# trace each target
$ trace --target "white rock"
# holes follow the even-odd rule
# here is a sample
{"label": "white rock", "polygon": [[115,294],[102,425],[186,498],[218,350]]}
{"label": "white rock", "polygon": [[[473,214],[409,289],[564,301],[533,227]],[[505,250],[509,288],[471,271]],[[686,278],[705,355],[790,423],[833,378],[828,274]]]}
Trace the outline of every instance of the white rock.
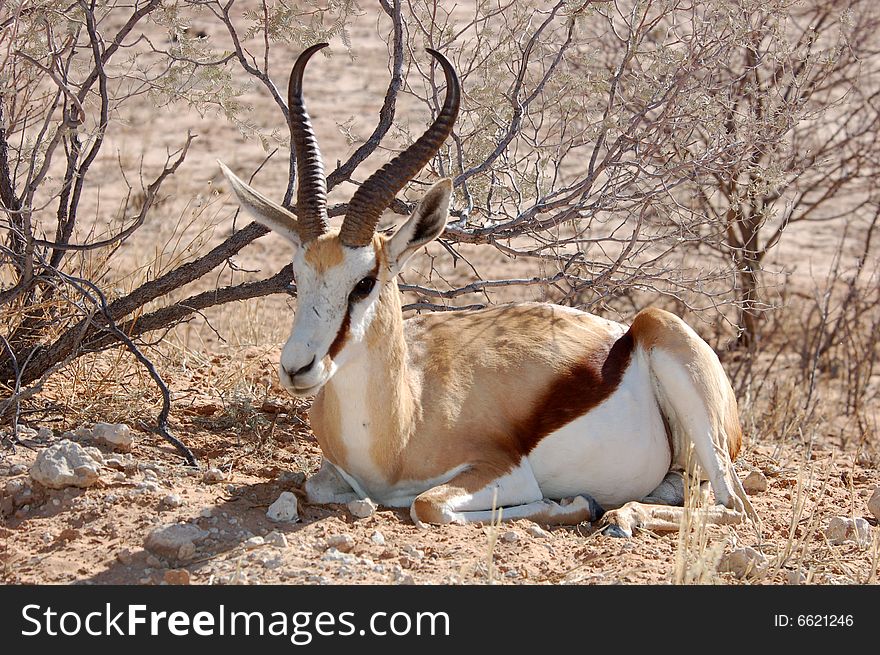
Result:
{"label": "white rock", "polygon": [[167,494],[162,500],[162,504],[168,507],[172,508],[176,508],[182,506],[182,497],[178,494]]}
{"label": "white rock", "polygon": [[758,493],[767,491],[768,487],[768,482],[766,477],[760,470],[755,470],[748,474],[748,475],[742,482],[744,490],[750,494]]}
{"label": "white rock", "polygon": [[95,424],[92,430],[93,438],[118,450],[126,452],[131,450],[134,440],[129,426],[123,423],[117,424],[112,424],[99,422]]}
{"label": "white rock", "polygon": [[46,487],[58,489],[68,486],[87,488],[98,482],[100,476],[99,469],[100,464],[84,449],[80,445],[68,440],[63,440],[57,444],[49,447],[40,452],[30,470],[30,474],[33,479]]}
{"label": "white rock", "polygon": [[369,498],[362,499],[357,499],[352,501],[347,504],[347,508],[352,515],[358,518],[367,518],[373,515],[377,508],[376,503]]}
{"label": "white rock", "polygon": [[265,536],[264,540],[266,544],[276,547],[281,548],[285,548],[289,545],[286,537],[284,534],[277,531],[272,531]]}
{"label": "white rock", "polygon": [[825,535],[833,545],[840,545],[849,542],[854,542],[863,547],[868,547],[871,543],[871,535],[870,526],[866,520],[860,517],[854,519],[842,516],[835,516],[830,521],[828,526],[825,531]]}
{"label": "white rock", "polygon": [[95,461],[104,466],[105,462],[102,452],[97,448],[93,446],[87,446],[83,448]]}
{"label": "white rock", "polygon": [[373,532],[370,536],[370,540],[373,544],[380,545],[384,545],[386,541],[384,535],[378,530]]}
{"label": "white rock", "polygon": [[532,524],[525,530],[529,535],[535,538],[551,538],[552,534],[545,530],[536,524]]}
{"label": "white rock", "polygon": [[257,548],[265,545],[265,539],[261,536],[254,536],[247,539],[244,543],[245,548],[250,549]]}
{"label": "white rock", "polygon": [[874,516],[880,522],[880,487],[876,487],[867,504],[868,509]]}
{"label": "white rock", "polygon": [[334,548],[342,552],[346,553],[353,549],[355,542],[354,538],[350,534],[345,533],[341,534],[333,535],[326,539],[326,548],[329,549]]}
{"label": "white rock", "polygon": [[281,492],[279,497],[275,502],[271,504],[267,511],[267,516],[271,521],[278,522],[294,522],[298,520],[297,501],[296,495],[291,492]]}
{"label": "white rock", "polygon": [[338,561],[350,565],[356,564],[360,561],[355,555],[345,552],[343,552],[334,547],[330,547],[320,558],[324,561]]}
{"label": "white rock", "polygon": [[424,558],[425,554],[424,550],[418,549],[411,545],[406,545],[402,550],[403,553],[416,560],[420,560]]}
{"label": "white rock", "polygon": [[226,476],[222,470],[216,467],[210,467],[206,469],[203,475],[203,481],[209,483],[215,483],[223,481],[226,479]]}
{"label": "white rock", "polygon": [[191,524],[179,523],[160,526],[149,533],[144,544],[144,548],[156,555],[171,560],[176,559],[185,560],[190,558],[195,552],[195,543],[204,539],[210,534]]}
{"label": "white rock", "polygon": [[752,575],[762,573],[768,568],[768,562],[766,556],[762,553],[750,547],[739,548],[724,556],[718,566],[718,570],[722,572],[731,572],[738,578],[742,578],[748,575]]}
{"label": "white rock", "polygon": [[519,533],[513,530],[505,532],[500,536],[500,540],[505,543],[515,543],[519,541],[520,537]]}

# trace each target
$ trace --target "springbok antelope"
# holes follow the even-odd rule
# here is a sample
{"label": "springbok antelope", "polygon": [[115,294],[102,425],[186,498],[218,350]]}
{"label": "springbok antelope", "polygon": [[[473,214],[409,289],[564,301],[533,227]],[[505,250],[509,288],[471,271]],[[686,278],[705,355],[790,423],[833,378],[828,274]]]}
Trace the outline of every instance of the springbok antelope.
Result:
{"label": "springbok antelope", "polygon": [[[437,51],[427,50],[443,68],[447,88],[443,108],[423,136],[369,178],[355,191],[340,230],[329,228],[323,163],[302,96],[302,77],[309,58],[327,43],[305,49],[292,68],[288,92],[291,139],[297,162],[298,194],[295,214],[260,194],[220,164],[242,207],[256,220],[291,241],[298,299],[292,330],[280,356],[280,382],[295,396],[316,396],[309,416],[324,457],[321,469],[304,484],[309,503],[343,503],[364,496],[389,507],[409,507],[416,524],[491,521],[494,507],[503,507],[503,518],[562,524],[596,520],[603,512],[610,534],[630,536],[634,528],[675,530],[683,517],[684,475],[693,472],[711,483],[717,505],[706,510],[710,523],[735,523],[754,513],[732,466],[742,441],[736,401],[728,379],[712,349],[680,318],[656,308],[640,312],[629,327],[584,312],[551,304],[521,303],[450,314],[432,314],[403,320],[396,278],[412,254],[444,232],[453,185],[448,178],[433,184],[404,225],[389,237],[375,232],[380,217],[396,195],[437,152],[451,131],[459,109],[460,85],[452,65]],[[692,447],[699,467],[686,466]]]}

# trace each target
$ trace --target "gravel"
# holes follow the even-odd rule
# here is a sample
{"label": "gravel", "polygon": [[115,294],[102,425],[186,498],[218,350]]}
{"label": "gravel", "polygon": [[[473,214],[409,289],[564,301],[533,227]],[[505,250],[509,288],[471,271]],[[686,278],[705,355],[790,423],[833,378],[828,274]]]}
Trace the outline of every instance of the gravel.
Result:
{"label": "gravel", "polygon": [[731,572],[738,578],[743,578],[749,575],[760,574],[767,570],[768,564],[768,560],[764,554],[750,547],[736,549],[723,557],[718,566],[719,572]]}
{"label": "gravel", "polygon": [[536,524],[526,527],[526,532],[531,536],[535,538],[546,539],[551,538],[552,534],[545,530]]}
{"label": "gravel", "polygon": [[220,469],[216,467],[210,467],[205,470],[203,475],[202,480],[207,483],[216,483],[224,481],[226,477],[225,473]]}
{"label": "gravel", "polygon": [[355,545],[355,540],[350,534],[344,533],[342,534],[332,535],[326,539],[325,545],[327,549],[332,549],[334,548],[341,552],[347,553],[353,549]]}
{"label": "gravel", "polygon": [[164,506],[171,508],[179,508],[182,504],[182,497],[178,494],[168,494],[161,501]]}
{"label": "gravel", "polygon": [[206,538],[210,534],[194,525],[185,523],[177,523],[160,526],[149,533],[144,542],[144,548],[155,555],[170,560],[189,560],[195,554],[196,543]]}

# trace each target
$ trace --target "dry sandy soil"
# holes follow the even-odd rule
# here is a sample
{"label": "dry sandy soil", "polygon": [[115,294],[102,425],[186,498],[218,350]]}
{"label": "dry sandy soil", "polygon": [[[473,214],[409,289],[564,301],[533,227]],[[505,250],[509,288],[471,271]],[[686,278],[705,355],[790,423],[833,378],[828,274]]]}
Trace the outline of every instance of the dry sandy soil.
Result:
{"label": "dry sandy soil", "polygon": [[[794,439],[752,433],[736,465],[741,477],[760,470],[768,479],[768,489],[751,496],[764,528],[760,538],[750,526],[694,528],[682,535],[639,533],[629,541],[604,536],[589,525],[538,530],[526,522],[417,529],[406,511],[381,508],[369,518],[357,519],[343,506],[301,506],[299,523],[272,524],[265,512],[282,491],[298,492],[302,477],[317,469],[321,453],[308,427],[308,403],[291,399],[277,386],[275,366],[292,314],[293,300],[272,297],[206,314],[225,341],[199,321],[177,328],[152,352],[174,393],[173,431],[191,447],[204,465],[221,469],[222,480],[206,480],[203,471],[187,470],[170,446],[144,429],[156,417],[156,393],[141,369],[119,354],[76,363],[53,381],[45,400],[56,409],[28,423],[50,431],[26,435],[25,446],[0,452],[0,490],[5,514],[0,532],[0,580],[7,583],[163,584],[296,583],[575,583],[595,584],[697,582],[742,583],[876,583],[880,548],[877,523],[865,507],[880,478],[873,461],[853,446],[843,450],[831,429]],[[94,171],[93,180],[102,180],[100,199],[94,187],[84,209],[115,206],[124,194],[117,161],[135,161],[146,151],[145,169],[154,171],[164,160],[164,147],[178,148],[188,127],[200,135],[183,169],[168,182],[165,199],[137,235],[122,248],[115,264],[121,277],[176,239],[177,218],[209,220],[218,226],[203,237],[209,244],[230,230],[234,206],[213,162],[218,156],[238,171],[254,170],[266,155],[255,140],[246,140],[228,123],[177,107],[173,114],[143,103],[113,135]],[[326,158],[333,162],[354,150],[334,125],[355,116],[354,132],[368,135],[387,81],[387,55],[372,13],[356,21],[352,35],[357,66],[343,55],[319,62],[325,73],[308,80],[309,105]],[[101,420],[131,424],[137,437],[132,453],[119,455],[102,446],[106,462],[99,483],[88,489],[48,490],[30,482],[28,468],[41,449],[61,439],[63,431]],[[208,532],[185,561],[162,559],[144,549],[145,537],[158,526],[188,522]],[[831,544],[823,534],[832,516],[866,517],[874,539],[872,545]],[[236,260],[245,269],[277,270],[288,256],[282,240],[271,236],[254,243]],[[754,546],[767,556],[767,568],[744,578],[715,570],[722,555],[742,546]],[[287,174],[284,158],[276,155],[260,172],[254,185],[278,197]],[[244,98],[255,107],[251,118],[268,132],[280,126],[280,116],[258,88]],[[276,48],[277,71],[286,68],[294,50]],[[243,277],[228,271],[208,283],[228,284]],[[401,115],[420,125],[424,115],[406,113]],[[119,282],[122,288],[136,284],[134,275]],[[378,156],[368,162],[367,170],[382,164]]]}

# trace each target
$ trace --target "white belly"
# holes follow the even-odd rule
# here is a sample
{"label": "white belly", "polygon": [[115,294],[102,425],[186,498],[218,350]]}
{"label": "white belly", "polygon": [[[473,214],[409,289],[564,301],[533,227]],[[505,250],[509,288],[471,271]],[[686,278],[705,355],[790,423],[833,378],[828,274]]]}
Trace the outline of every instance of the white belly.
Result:
{"label": "white belly", "polygon": [[671,455],[663,421],[654,394],[653,383],[644,354],[637,348],[630,366],[613,394],[589,412],[542,439],[527,457],[544,496],[555,499],[587,493],[605,508],[612,508],[633,500],[640,500],[656,488],[669,470]]}

